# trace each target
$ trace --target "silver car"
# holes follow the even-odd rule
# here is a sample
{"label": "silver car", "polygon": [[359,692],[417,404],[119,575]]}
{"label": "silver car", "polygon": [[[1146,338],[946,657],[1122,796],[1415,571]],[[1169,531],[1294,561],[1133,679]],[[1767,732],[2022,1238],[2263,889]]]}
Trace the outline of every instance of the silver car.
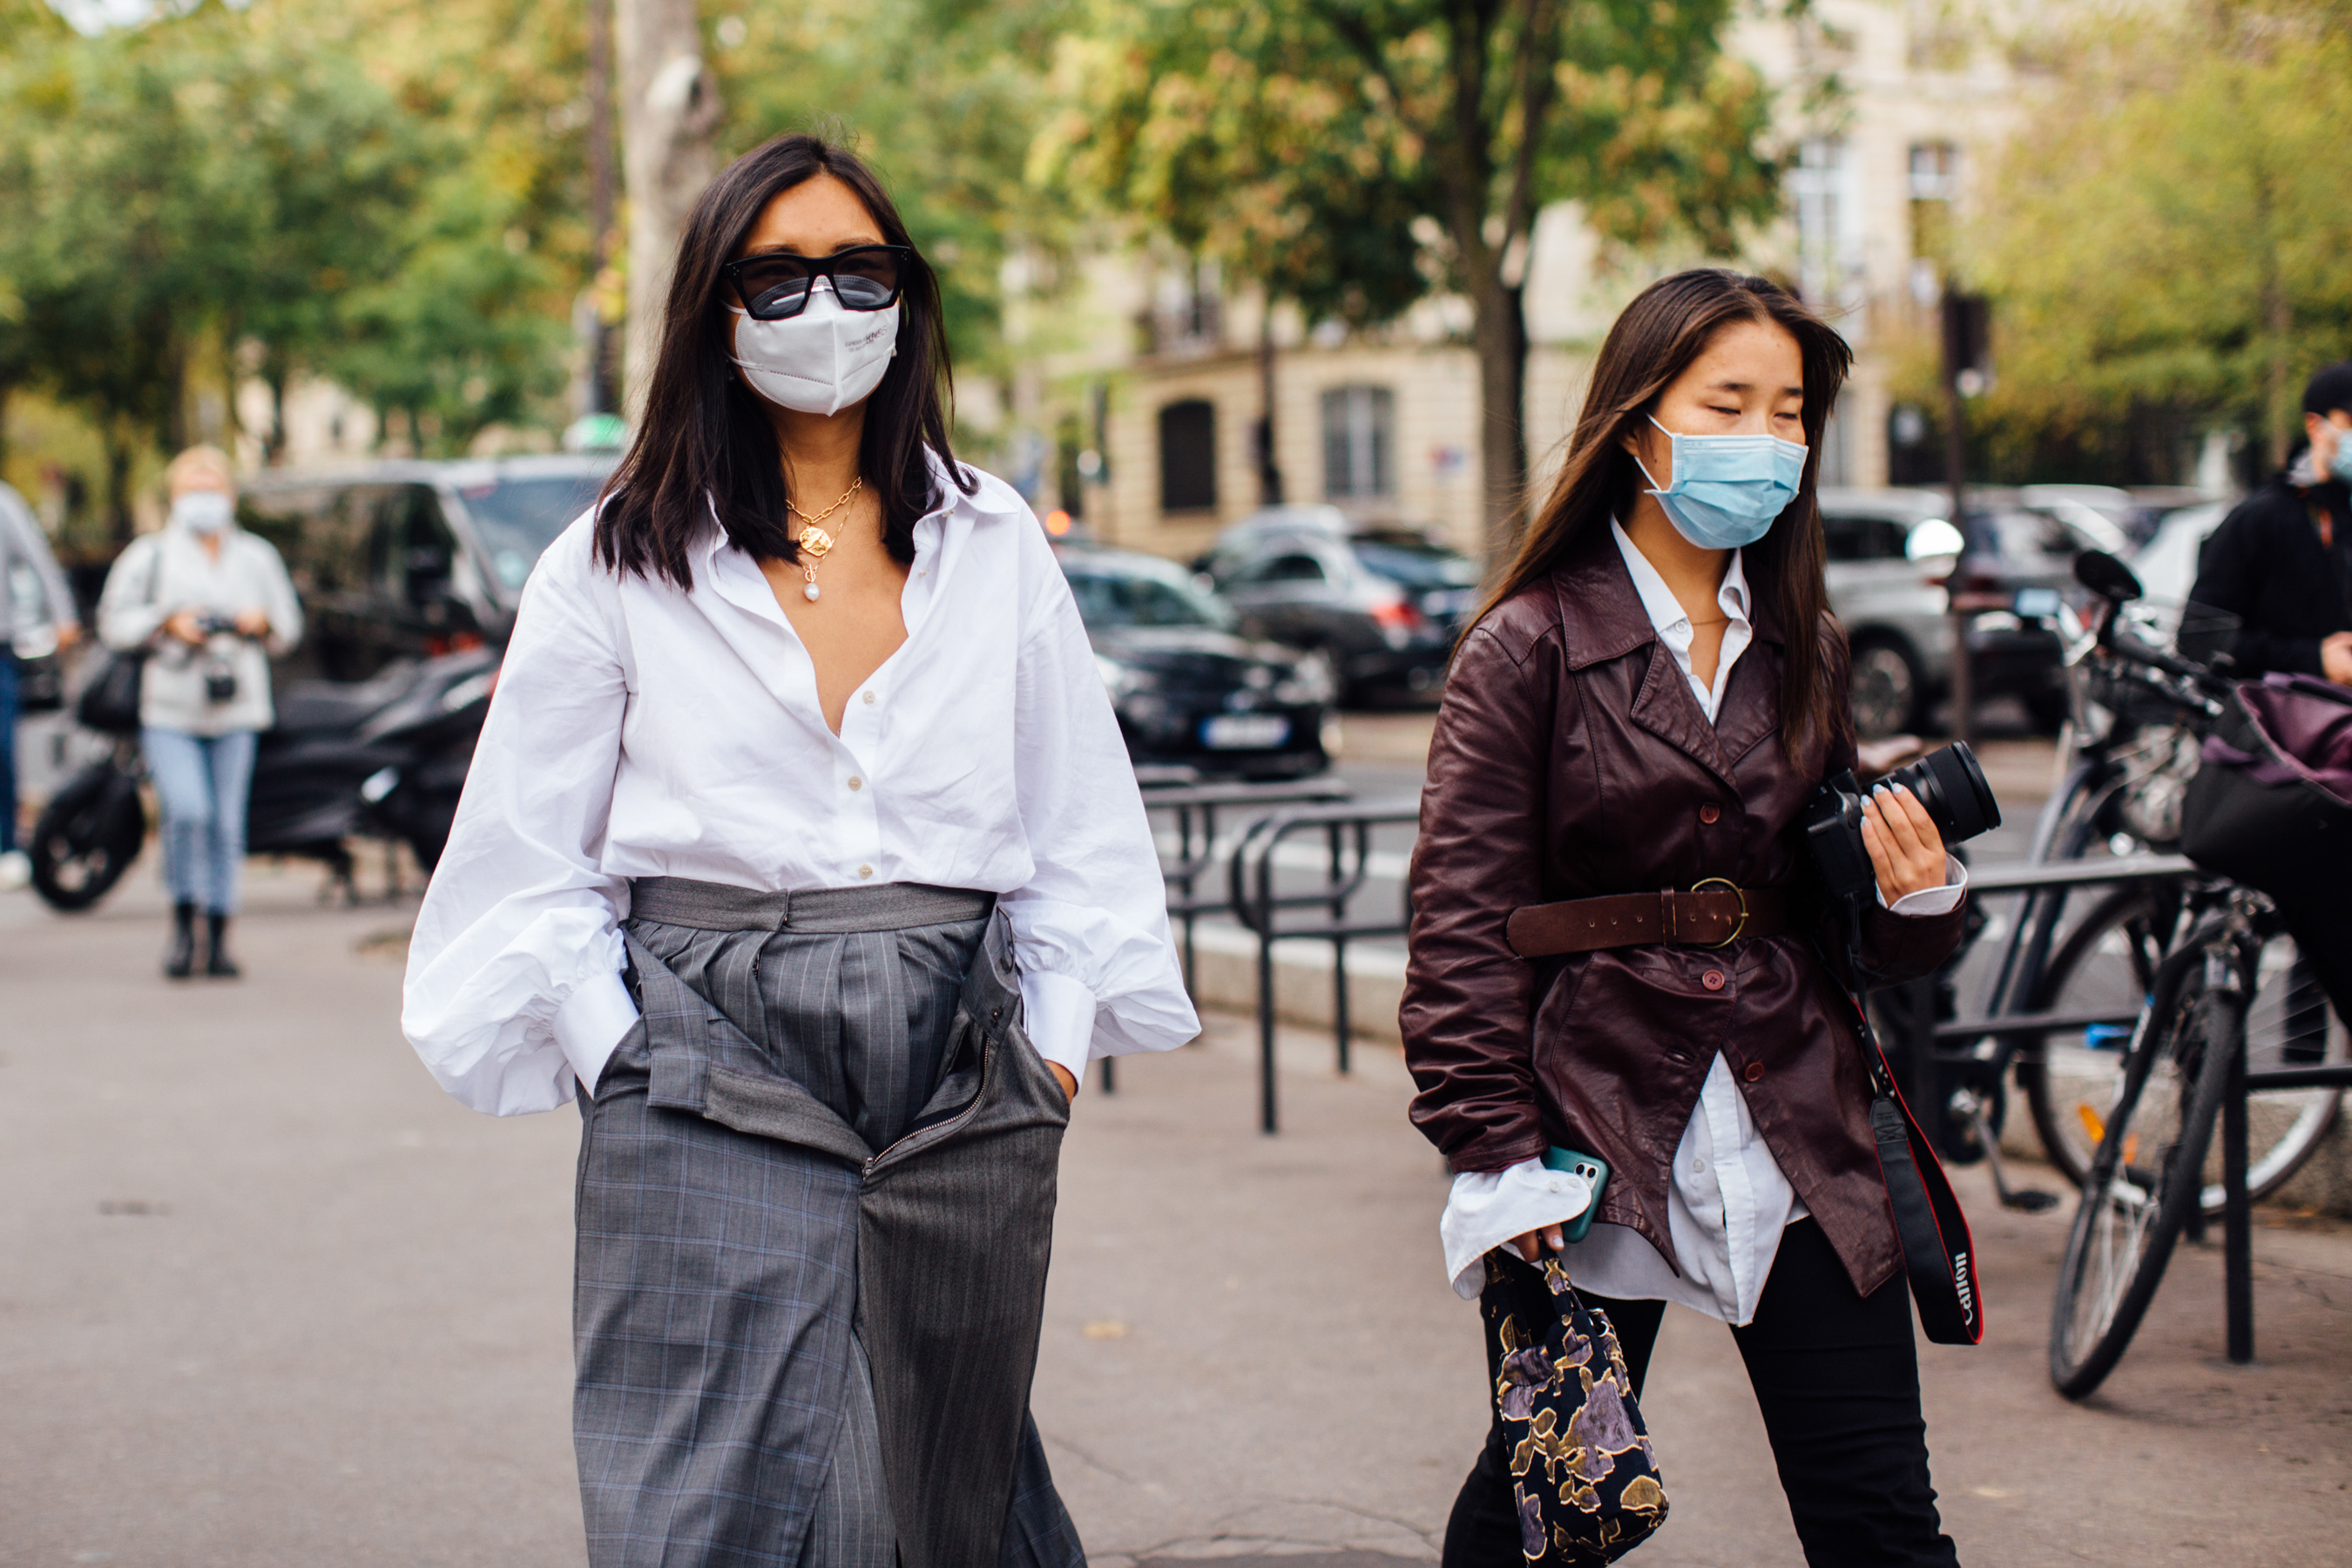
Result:
{"label": "silver car", "polygon": [[1853,655],[1851,698],[1858,735],[1870,740],[1913,730],[1923,722],[1933,696],[1948,687],[1950,668],[1950,635],[1944,578],[1953,570],[1962,540],[1948,520],[1948,497],[1926,489],[1823,489],[1817,497],[1824,532],[1826,584],[1831,608],[1847,630]]}

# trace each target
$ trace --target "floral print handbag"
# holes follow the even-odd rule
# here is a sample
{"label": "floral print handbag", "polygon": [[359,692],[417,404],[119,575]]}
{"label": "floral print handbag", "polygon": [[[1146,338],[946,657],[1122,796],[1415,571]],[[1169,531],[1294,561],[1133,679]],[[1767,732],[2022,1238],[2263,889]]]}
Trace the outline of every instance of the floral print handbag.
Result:
{"label": "floral print handbag", "polygon": [[1510,1452],[1509,1470],[1526,1562],[1549,1568],[1581,1568],[1615,1562],[1654,1533],[1666,1519],[1667,1500],[1622,1349],[1606,1314],[1577,1296],[1559,1258],[1548,1257],[1540,1272],[1498,1250],[1487,1256],[1488,1285],[1482,1297],[1496,1415]]}

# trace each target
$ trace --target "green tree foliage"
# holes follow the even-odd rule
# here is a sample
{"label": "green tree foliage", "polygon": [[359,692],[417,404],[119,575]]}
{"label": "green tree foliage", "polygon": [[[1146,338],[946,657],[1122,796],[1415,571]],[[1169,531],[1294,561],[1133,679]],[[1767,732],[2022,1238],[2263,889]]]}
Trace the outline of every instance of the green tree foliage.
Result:
{"label": "green tree foliage", "polygon": [[490,422],[521,417],[561,383],[568,296],[540,241],[565,195],[544,154],[515,156],[516,136],[482,133],[514,95],[482,91],[448,57],[466,32],[383,0],[371,17],[289,4],[231,11],[216,4],[88,38],[46,24],[23,29],[0,64],[0,229],[12,237],[0,259],[0,384],[36,384],[86,410],[108,446],[107,496],[118,532],[128,528],[126,483],[138,450],[182,442],[190,374],[233,382],[228,360],[257,352],[260,374],[278,390],[299,370],[331,375],[440,449],[457,448]]}
{"label": "green tree foliage", "polygon": [[2275,459],[2296,432],[2301,383],[2316,365],[2352,354],[2352,182],[2346,174],[2346,127],[2352,124],[2352,5],[2276,1],[2132,11],[2124,27],[2105,16],[2053,54],[2067,63],[2060,84],[2031,114],[1995,180],[1965,264],[1997,300],[2000,384],[1981,411],[1989,426],[2095,447],[2125,423],[2233,424],[2258,433]]}
{"label": "green tree foliage", "polygon": [[1315,313],[1364,324],[1391,317],[1434,287],[1469,299],[1486,415],[1482,443],[1489,521],[1503,537],[1515,527],[1528,465],[1521,421],[1527,349],[1521,304],[1525,249],[1542,205],[1575,198],[1603,237],[1637,247],[1675,241],[1727,254],[1742,225],[1777,207],[1776,170],[1759,150],[1769,103],[1757,75],[1719,53],[1729,0],[1663,5],[1639,0],[1098,0],[1060,62],[1067,106],[1036,147],[1037,172],[1208,253]]}
{"label": "green tree foliage", "polygon": [[705,13],[729,117],[720,133],[720,155],[730,159],[786,131],[814,130],[842,136],[881,173],[915,240],[940,270],[952,348],[960,363],[990,365],[994,358],[1001,311],[1000,268],[1009,247],[1057,245],[1066,215],[1052,195],[1024,187],[1024,161],[1045,109],[1044,77],[1059,32],[1075,19],[1071,0],[803,0],[793,5],[745,4],[738,13],[715,4]]}

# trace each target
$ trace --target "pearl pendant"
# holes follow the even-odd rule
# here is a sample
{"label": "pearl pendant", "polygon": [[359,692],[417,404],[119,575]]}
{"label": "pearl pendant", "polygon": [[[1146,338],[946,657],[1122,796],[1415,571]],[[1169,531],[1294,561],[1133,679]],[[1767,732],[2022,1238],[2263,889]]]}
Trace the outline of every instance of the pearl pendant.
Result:
{"label": "pearl pendant", "polygon": [[814,602],[820,598],[820,590],[817,584],[812,582],[805,584],[803,590],[803,595],[806,600]]}

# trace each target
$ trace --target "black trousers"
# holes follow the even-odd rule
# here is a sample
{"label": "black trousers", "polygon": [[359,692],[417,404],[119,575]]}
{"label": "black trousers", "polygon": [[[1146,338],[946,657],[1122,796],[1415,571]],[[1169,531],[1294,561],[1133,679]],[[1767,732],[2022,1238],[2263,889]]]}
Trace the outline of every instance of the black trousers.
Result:
{"label": "black trousers", "polygon": [[[1957,1568],[1955,1546],[1941,1531],[1929,1478],[1907,1284],[1901,1274],[1866,1298],[1857,1293],[1817,1224],[1807,1219],[1787,1228],[1752,1322],[1733,1331],[1751,1380],[1800,1541],[1813,1568],[1853,1568],[1923,1564]],[[1494,1426],[1455,1502],[1446,1532],[1442,1568],[1517,1568],[1523,1563],[1500,1425]],[[1639,1393],[1662,1321],[1665,1303],[1586,1298],[1612,1319]],[[1663,1450],[1659,1457],[1671,1498],[1678,1487],[1706,1484]]]}

